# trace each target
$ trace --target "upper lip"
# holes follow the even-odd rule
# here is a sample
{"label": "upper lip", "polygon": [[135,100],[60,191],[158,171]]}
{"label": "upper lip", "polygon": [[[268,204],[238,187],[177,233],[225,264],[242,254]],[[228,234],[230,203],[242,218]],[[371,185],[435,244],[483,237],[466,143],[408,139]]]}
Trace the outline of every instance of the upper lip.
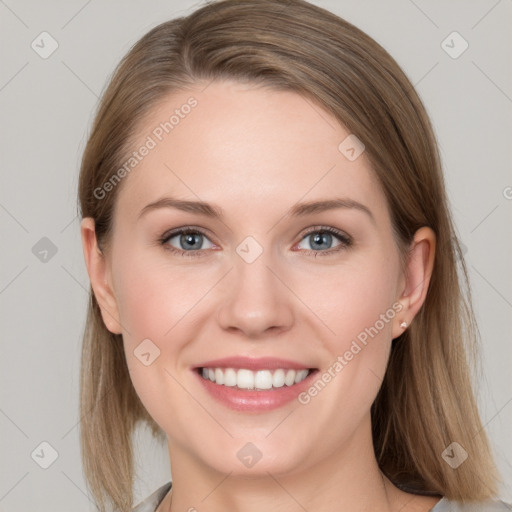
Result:
{"label": "upper lip", "polygon": [[312,368],[305,364],[285,359],[269,357],[256,358],[236,356],[237,357],[228,357],[204,362],[196,366],[195,368],[231,368],[255,370],[268,369],[307,369]]}

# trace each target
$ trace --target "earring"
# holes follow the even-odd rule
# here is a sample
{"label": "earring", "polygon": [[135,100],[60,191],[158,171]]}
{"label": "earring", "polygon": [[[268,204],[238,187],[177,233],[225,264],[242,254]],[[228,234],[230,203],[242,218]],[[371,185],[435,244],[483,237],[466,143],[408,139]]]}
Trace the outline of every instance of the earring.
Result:
{"label": "earring", "polygon": [[404,321],[402,321],[400,325],[400,327],[404,329],[407,328],[407,323]]}

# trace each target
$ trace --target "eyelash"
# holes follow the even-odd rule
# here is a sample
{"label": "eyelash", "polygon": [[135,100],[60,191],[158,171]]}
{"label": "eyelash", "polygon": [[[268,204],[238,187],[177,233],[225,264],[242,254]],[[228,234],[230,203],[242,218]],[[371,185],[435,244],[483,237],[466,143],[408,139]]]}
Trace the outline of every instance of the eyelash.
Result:
{"label": "eyelash", "polygon": [[[318,256],[331,256],[351,246],[352,242],[351,238],[342,232],[334,228],[325,226],[314,226],[308,231],[302,234],[300,241],[312,234],[320,232],[333,235],[339,240],[340,244],[333,249],[323,251],[301,250],[307,254],[312,255],[316,258]],[[158,241],[166,250],[184,257],[201,257],[206,255],[206,250],[201,249],[188,251],[179,250],[167,243],[170,239],[178,235],[187,234],[200,234],[208,238],[208,235],[202,230],[198,228],[188,227],[184,227],[173,231],[164,233]]]}

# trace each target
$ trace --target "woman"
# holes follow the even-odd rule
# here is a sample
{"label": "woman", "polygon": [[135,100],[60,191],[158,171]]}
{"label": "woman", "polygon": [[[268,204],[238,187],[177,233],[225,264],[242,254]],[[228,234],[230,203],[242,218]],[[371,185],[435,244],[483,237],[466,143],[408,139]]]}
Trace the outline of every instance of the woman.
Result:
{"label": "woman", "polygon": [[447,203],[435,137],[423,105],[403,72],[382,47],[355,27],[327,11],[302,1],[226,0],[207,5],[188,16],[162,24],[145,35],[123,59],[103,97],[83,157],[79,186],[84,254],[92,289],[83,349],[81,388],[83,462],[88,484],[99,504],[127,512],[133,508],[132,432],[139,421],[149,424],[155,436],[166,437],[173,476],[171,483],[155,491],[135,511],[220,510],[370,510],[386,511],[507,510],[505,503],[495,500],[498,478],[471,388],[469,356],[476,346],[471,305],[463,290],[467,277]]}

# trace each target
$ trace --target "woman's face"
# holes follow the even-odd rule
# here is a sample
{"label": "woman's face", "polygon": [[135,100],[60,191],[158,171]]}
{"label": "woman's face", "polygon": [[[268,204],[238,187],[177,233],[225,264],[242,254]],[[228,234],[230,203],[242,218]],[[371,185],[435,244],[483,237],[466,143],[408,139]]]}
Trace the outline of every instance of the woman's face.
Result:
{"label": "woman's face", "polygon": [[[147,410],[168,436],[170,451],[227,474],[291,473],[335,456],[343,447],[367,447],[370,440],[370,409],[384,376],[392,339],[403,331],[399,324],[407,319],[401,300],[405,285],[386,201],[364,152],[329,113],[294,92],[279,92],[231,82],[220,82],[171,96],[144,120],[136,147],[138,161],[123,179],[115,210],[112,238],[106,256],[105,281],[112,291],[112,301],[102,311],[109,329],[122,333],[128,366],[134,387]],[[225,384],[204,380],[201,370],[206,366],[205,375],[213,374]],[[264,390],[238,389],[244,387],[273,388]],[[294,385],[312,368],[306,379]],[[180,236],[180,228],[191,232]]]}

